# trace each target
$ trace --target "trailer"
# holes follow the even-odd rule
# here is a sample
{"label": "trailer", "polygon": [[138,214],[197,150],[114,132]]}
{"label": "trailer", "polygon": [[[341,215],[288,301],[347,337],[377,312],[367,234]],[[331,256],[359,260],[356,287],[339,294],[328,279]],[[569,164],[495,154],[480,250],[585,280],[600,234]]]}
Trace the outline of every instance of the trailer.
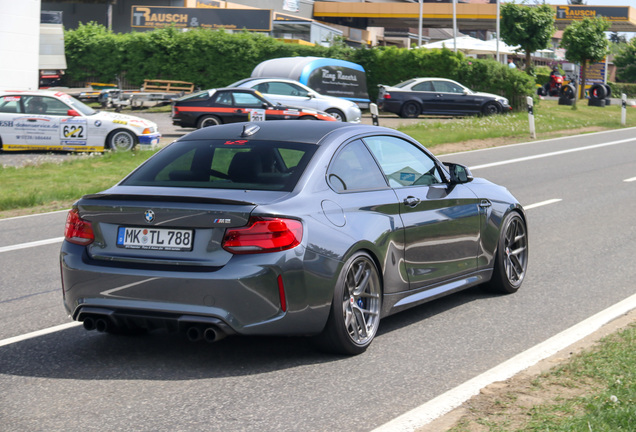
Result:
{"label": "trailer", "polygon": [[118,88],[102,89],[98,99],[103,108],[113,107],[118,112],[125,107],[132,109],[138,109],[166,105],[170,104],[173,100],[183,96],[194,91],[195,87],[191,82],[168,80],[158,80],[144,80],[144,84],[139,91],[133,90],[122,90]]}

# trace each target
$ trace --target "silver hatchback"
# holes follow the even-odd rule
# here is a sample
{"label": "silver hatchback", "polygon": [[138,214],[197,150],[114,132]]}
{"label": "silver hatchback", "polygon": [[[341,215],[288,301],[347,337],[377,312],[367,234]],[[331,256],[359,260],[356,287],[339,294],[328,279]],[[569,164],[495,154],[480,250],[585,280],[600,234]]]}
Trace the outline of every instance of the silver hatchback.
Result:
{"label": "silver hatchback", "polygon": [[339,121],[354,123],[360,123],[361,119],[361,112],[359,107],[355,103],[345,99],[320,94],[310,88],[299,82],[294,80],[278,78],[247,78],[229,85],[228,87],[241,87],[254,89],[260,92],[269,100],[285,105],[306,108],[311,108],[329,113]]}

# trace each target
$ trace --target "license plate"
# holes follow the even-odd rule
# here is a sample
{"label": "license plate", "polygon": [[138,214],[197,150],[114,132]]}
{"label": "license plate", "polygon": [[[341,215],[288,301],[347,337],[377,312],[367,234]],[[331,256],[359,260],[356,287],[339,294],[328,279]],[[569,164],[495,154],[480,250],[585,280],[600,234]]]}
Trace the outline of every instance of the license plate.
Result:
{"label": "license plate", "polygon": [[117,246],[122,248],[135,249],[174,251],[188,251],[192,250],[193,236],[193,231],[189,230],[157,228],[118,227]]}

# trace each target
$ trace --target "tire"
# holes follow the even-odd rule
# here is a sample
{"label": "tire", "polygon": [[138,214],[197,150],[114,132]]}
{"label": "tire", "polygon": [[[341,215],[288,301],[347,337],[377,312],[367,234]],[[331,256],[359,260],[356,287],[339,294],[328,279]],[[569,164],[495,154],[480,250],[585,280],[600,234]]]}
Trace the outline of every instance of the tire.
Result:
{"label": "tire", "polygon": [[316,341],[321,349],[334,353],[348,355],[355,355],[363,353],[373,341],[379,326],[382,296],[381,282],[377,268],[373,260],[367,253],[360,251],[351,256],[345,263],[338,278],[334,291],[334,295],[328,320],[323,332],[317,337]]}
{"label": "tire", "polygon": [[309,116],[310,115],[306,116],[303,116],[298,119],[300,120],[317,120],[317,118],[313,116]]}
{"label": "tire", "polygon": [[491,292],[507,294],[515,293],[520,287],[525,277],[528,260],[528,243],[526,223],[519,213],[513,211],[506,216],[501,226],[495,259],[492,278],[484,287]]}
{"label": "tire", "polygon": [[588,99],[588,106],[605,107],[606,105],[606,100],[604,99]]}
{"label": "tire", "polygon": [[589,91],[590,100],[594,99],[601,100],[605,99],[607,95],[607,91],[605,85],[601,84],[596,84],[592,86],[591,87]]}
{"label": "tire", "polygon": [[221,120],[217,117],[213,115],[204,115],[198,119],[196,127],[199,129],[206,127],[219,125],[222,124]]}
{"label": "tire", "polygon": [[561,90],[561,97],[569,99],[574,99],[576,90],[576,86],[569,84],[564,86],[563,86]]}
{"label": "tire", "polygon": [[542,96],[546,96],[546,90],[542,87],[538,87],[537,90],[537,95]]}
{"label": "tire", "polygon": [[610,98],[606,98],[605,101],[605,106],[607,106],[611,105],[611,100]]}
{"label": "tire", "polygon": [[606,90],[606,99],[609,99],[611,97],[612,93],[611,87],[607,84],[603,84]]}
{"label": "tire", "polygon": [[481,111],[484,116],[496,115],[501,113],[501,109],[500,105],[495,102],[491,101],[489,102],[488,102],[483,106]]}
{"label": "tire", "polygon": [[564,96],[562,96],[559,98],[558,105],[567,105],[572,106],[574,102],[574,99],[568,98]]}
{"label": "tire", "polygon": [[123,129],[118,129],[111,132],[108,136],[106,142],[106,148],[107,148],[113,151],[129,151],[133,149],[137,143],[137,139],[135,135],[131,132],[127,130]]}
{"label": "tire", "polygon": [[345,116],[343,112],[337,109],[327,109],[326,112],[336,118],[336,120],[341,122],[345,122],[347,121]]}
{"label": "tire", "polygon": [[400,113],[400,117],[405,118],[417,118],[421,113],[421,107],[419,103],[413,101],[409,101],[404,104],[401,108]]}

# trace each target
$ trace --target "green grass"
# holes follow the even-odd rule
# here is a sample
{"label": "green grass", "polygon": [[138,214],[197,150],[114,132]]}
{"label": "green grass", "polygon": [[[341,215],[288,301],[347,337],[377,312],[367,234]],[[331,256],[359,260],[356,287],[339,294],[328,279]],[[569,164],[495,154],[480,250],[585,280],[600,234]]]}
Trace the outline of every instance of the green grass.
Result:
{"label": "green grass", "polygon": [[18,168],[14,167],[0,167],[0,184],[2,184],[2,193],[0,197],[0,211],[49,205],[57,202],[62,209],[84,194],[97,192],[112,186],[155,152],[151,151],[116,153],[69,155],[68,161],[60,163],[46,163]]}
{"label": "green grass", "polygon": [[[449,431],[454,432],[482,431],[499,432],[625,432],[636,431],[636,324],[632,324],[626,328],[603,339],[592,348],[575,355],[560,365],[533,379],[521,378],[506,387],[499,393],[493,393],[491,399],[484,399],[471,405],[468,410]],[[527,399],[518,402],[523,396]]]}
{"label": "green grass", "polygon": [[573,386],[584,381],[590,389],[598,388],[585,396],[571,400],[566,400],[561,403],[535,407],[530,414],[531,418],[525,431],[546,431],[559,432],[582,431],[603,432],[636,431],[636,324],[627,329],[604,339],[598,349],[578,355],[565,365],[551,372],[544,379],[568,383]]}
{"label": "green grass", "polygon": [[[484,117],[468,117],[460,119],[422,122],[416,125],[399,128],[426,146],[432,148],[441,144],[483,139],[505,138],[512,142],[529,141],[529,124],[527,112],[518,112],[507,115]],[[558,105],[557,101],[542,100],[534,107],[536,138],[541,139],[570,134],[574,131],[578,133],[596,128],[611,129],[620,128],[621,112],[620,106],[614,105],[602,108],[587,106],[585,101],[579,102],[575,111],[571,106]],[[628,107],[626,127],[636,127],[636,109]]]}

